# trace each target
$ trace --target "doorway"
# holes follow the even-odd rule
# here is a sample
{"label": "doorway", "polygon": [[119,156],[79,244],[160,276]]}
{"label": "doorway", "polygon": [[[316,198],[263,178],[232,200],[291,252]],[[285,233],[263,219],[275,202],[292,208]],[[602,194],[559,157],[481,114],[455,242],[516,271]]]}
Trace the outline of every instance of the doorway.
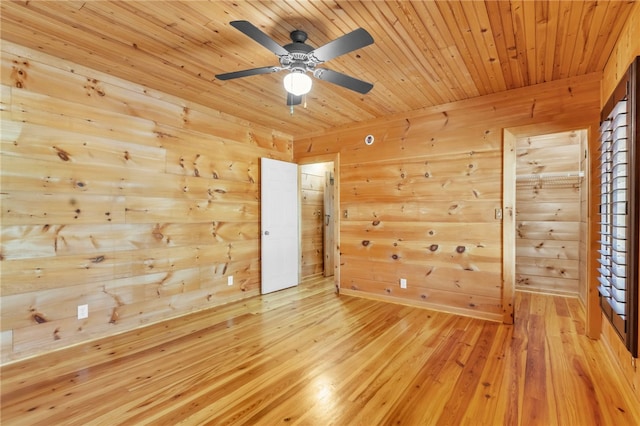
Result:
{"label": "doorway", "polygon": [[586,280],[582,272],[586,263],[586,199],[587,187],[584,183],[586,160],[584,153],[587,147],[587,129],[516,138],[516,289],[521,290],[580,297],[586,305]]}
{"label": "doorway", "polygon": [[332,245],[332,232],[334,219],[332,209],[334,182],[333,162],[325,162],[300,165],[300,173],[301,257],[301,279],[321,274],[327,277],[333,275],[333,251],[329,249]]}
{"label": "doorway", "polygon": [[298,159],[300,174],[300,262],[301,268],[300,273],[301,279],[316,276],[333,277],[337,292],[339,289],[339,229],[340,225],[339,208],[339,154],[330,154]]}
{"label": "doorway", "polygon": [[[588,129],[533,135],[516,135],[505,129],[504,188],[505,220],[503,224],[504,248],[505,306],[512,301],[514,290],[558,294],[580,298],[584,306],[588,306],[587,258],[588,254],[587,233],[588,201]],[[506,216],[512,212],[514,217]],[[514,308],[510,305],[512,315]]]}

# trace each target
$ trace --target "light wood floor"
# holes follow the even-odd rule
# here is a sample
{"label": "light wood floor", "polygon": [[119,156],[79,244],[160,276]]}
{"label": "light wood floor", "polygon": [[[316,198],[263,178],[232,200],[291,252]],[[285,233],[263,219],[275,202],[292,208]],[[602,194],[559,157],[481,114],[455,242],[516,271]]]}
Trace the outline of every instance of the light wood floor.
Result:
{"label": "light wood floor", "polygon": [[517,324],[510,326],[398,305],[336,295],[329,280],[315,279],[295,288],[177,319],[104,340],[2,367],[2,425],[237,424],[374,425],[378,424],[579,425],[640,425],[640,409],[621,380],[612,379],[602,345],[585,337],[583,313],[576,299],[517,293]]}

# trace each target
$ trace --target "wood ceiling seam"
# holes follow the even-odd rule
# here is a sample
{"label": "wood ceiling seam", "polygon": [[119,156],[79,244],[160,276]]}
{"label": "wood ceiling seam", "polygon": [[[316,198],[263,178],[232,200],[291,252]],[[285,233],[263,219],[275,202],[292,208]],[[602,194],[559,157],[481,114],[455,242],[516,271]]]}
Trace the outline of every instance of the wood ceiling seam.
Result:
{"label": "wood ceiling seam", "polygon": [[[625,16],[630,14],[632,8],[637,6],[637,2],[633,3],[626,2],[610,1],[608,4],[607,14],[602,24],[601,28],[605,29],[609,29],[607,38],[601,36],[602,40],[594,48],[594,53],[599,52],[612,52],[613,48],[617,41],[617,37],[621,32],[626,22],[616,18],[619,16]],[[608,55],[594,54],[587,69],[598,71],[603,71],[606,64],[611,56]],[[610,36],[615,35],[615,37]]]}
{"label": "wood ceiling seam", "polygon": [[[441,14],[455,42],[465,68],[469,74],[479,94],[484,96],[486,87],[483,80],[480,75],[480,71],[472,59],[471,53],[459,28],[458,27],[458,19],[451,3],[436,3]],[[458,7],[458,16],[461,13]]]}
{"label": "wood ceiling seam", "polygon": [[536,15],[536,3],[534,2],[522,0],[523,21],[525,38],[525,54],[527,59],[527,63],[529,80],[527,85],[538,84],[537,73],[536,42],[537,33],[536,28],[538,24],[535,19]]}
{"label": "wood ceiling seam", "polygon": [[497,49],[494,43],[495,38],[486,8],[482,3],[476,2],[472,2],[473,8],[476,16],[469,21],[475,26],[476,34],[479,34],[482,41],[479,45],[481,52],[484,56],[484,61],[490,81],[492,84],[492,92],[498,92],[506,90],[506,83],[504,79],[504,75],[501,71]]}
{"label": "wood ceiling seam", "polygon": [[506,90],[513,88],[513,79],[511,75],[511,59],[509,56],[509,51],[507,45],[507,35],[508,31],[505,29],[500,10],[500,2],[496,1],[486,1],[489,23],[491,30],[495,37],[497,58],[501,68]]}
{"label": "wood ceiling seam", "polygon": [[535,58],[536,80],[537,84],[545,82],[545,65],[546,51],[549,44],[547,40],[549,32],[548,30],[549,24],[549,2],[545,1],[539,1],[535,3],[535,48],[534,52]]}
{"label": "wood ceiling seam", "polygon": [[514,45],[518,68],[521,78],[519,85],[521,87],[531,84],[531,78],[529,72],[528,59],[526,53],[526,37],[523,20],[523,9],[521,5],[522,1],[520,0],[514,0],[511,4],[511,17],[515,43]]}
{"label": "wood ceiling seam", "polygon": [[[448,41],[446,35],[441,33],[440,23],[442,22],[442,18],[433,14],[439,15],[439,11],[433,2],[412,2],[410,4],[416,14],[416,18],[425,28],[426,32],[435,45],[435,49],[436,53],[432,53],[434,59],[447,77],[443,79],[448,85],[450,92],[454,95],[453,99],[460,99],[471,94],[477,95],[477,90],[468,74],[465,74],[465,67],[459,67],[454,56],[449,49],[453,45],[453,41]],[[449,71],[443,67],[447,65]],[[424,45],[429,45],[426,41]]]}
{"label": "wood ceiling seam", "polygon": [[565,41],[564,36],[568,26],[570,10],[570,3],[564,1],[560,1],[558,11],[557,31],[556,42],[554,51],[553,64],[552,80],[559,79],[561,71],[560,69],[564,52],[564,43]]}
{"label": "wood ceiling seam", "polygon": [[463,95],[457,99],[479,96],[480,93],[469,68],[466,66],[462,52],[458,48],[452,35],[449,30],[448,24],[444,17],[440,8],[436,2],[420,2],[419,5],[424,8],[425,14],[429,16],[431,20],[435,25],[437,32],[442,38],[445,45],[443,49],[447,54],[443,54],[450,65],[451,73],[455,78],[450,81],[455,91],[462,91]]}
{"label": "wood ceiling seam", "polygon": [[572,52],[571,60],[569,64],[568,72],[568,76],[576,75],[578,66],[582,63],[587,52],[584,50],[587,46],[591,24],[594,14],[593,5],[584,4],[582,8],[580,16],[576,22],[575,43]]}
{"label": "wood ceiling seam", "polygon": [[[479,92],[483,94],[493,93],[490,75],[489,75],[486,64],[477,43],[478,34],[474,30],[472,22],[475,18],[473,10],[473,4],[469,2],[455,1],[451,1],[449,5],[455,20],[456,25],[460,27],[461,41],[465,46],[466,50],[469,52],[470,58],[474,63],[477,74],[476,84],[479,84]],[[473,58],[479,58],[479,61],[474,61]]]}
{"label": "wood ceiling seam", "polygon": [[544,65],[543,82],[551,81],[553,77],[555,50],[557,46],[557,37],[559,5],[559,2],[555,1],[548,2],[546,29],[547,30],[546,39],[546,46],[544,59]]}
{"label": "wood ceiling seam", "polygon": [[[340,37],[360,27],[368,31],[370,30],[364,24],[344,20],[330,11],[325,2],[310,2],[303,0],[298,0],[299,8],[306,11],[312,16],[322,16],[327,22],[331,22],[331,31],[324,31],[326,37],[324,41],[317,40],[313,45],[316,48]],[[370,81],[375,79],[365,66],[356,70],[348,68],[350,60],[347,60],[355,56],[356,60],[360,57],[371,54],[375,54],[375,43],[377,42],[374,38],[374,45],[370,48],[365,48],[365,50],[355,52],[332,59],[330,63],[339,65],[331,67],[337,71],[349,73],[357,78]],[[344,32],[339,29],[345,27],[350,29]],[[344,22],[344,26],[336,25]],[[309,34],[314,36],[314,32]]]}
{"label": "wood ceiling seam", "polygon": [[606,3],[596,3],[588,9],[590,17],[589,21],[587,23],[583,18],[583,33],[585,40],[583,46],[579,63],[572,67],[573,71],[573,75],[587,74],[589,65],[591,62],[593,57],[596,56],[598,51],[595,48],[598,43],[600,38],[599,35],[601,31],[603,23],[605,20],[610,3],[604,2]]}
{"label": "wood ceiling seam", "polygon": [[563,39],[561,57],[565,59],[559,63],[563,65],[559,69],[558,78],[568,78],[570,70],[570,60],[567,61],[566,58],[572,58],[575,48],[579,22],[582,11],[568,5],[569,10],[562,16],[567,16],[563,33],[565,36]]}
{"label": "wood ceiling seam", "polygon": [[[112,22],[113,25],[118,25],[119,31],[124,31],[129,35],[128,39],[121,39],[117,41],[130,50],[132,55],[143,54],[161,63],[171,64],[178,70],[190,72],[193,77],[210,81],[214,75],[201,62],[187,59],[182,55],[178,56],[175,52],[187,50],[196,44],[174,31],[169,30],[176,38],[175,42],[169,43],[166,37],[159,38],[155,36],[160,28],[171,28],[171,25],[158,25],[151,22],[144,16],[134,10],[129,12],[140,18],[135,20],[135,28],[120,22]],[[100,2],[95,2],[83,10],[87,11],[84,20],[97,26],[101,21],[92,18],[91,14]],[[147,73],[153,73],[155,68],[151,63],[143,72]],[[124,22],[134,22],[131,18]],[[210,75],[210,79],[206,79],[205,75]],[[101,37],[106,37],[103,32]]]}
{"label": "wood ceiling seam", "polygon": [[[367,29],[372,35],[376,41],[376,48],[372,50],[372,59],[387,70],[390,75],[394,75],[401,71],[398,67],[399,62],[396,50],[390,50],[384,49],[385,41],[387,37],[379,32],[379,26],[375,25],[375,20],[364,5],[353,2],[347,2],[341,5],[341,9],[348,11],[347,16],[354,15],[354,19],[359,17],[358,21],[367,23]],[[405,99],[411,99],[411,93],[405,90],[404,85],[396,85],[395,92],[399,87],[402,92],[397,92],[404,94],[403,99],[399,99],[399,97],[393,94],[394,91],[389,90],[385,100],[390,103],[386,107],[386,113],[392,113],[411,107],[406,103]],[[374,80],[374,84],[380,84],[380,82]],[[382,56],[383,51],[387,54]]]}
{"label": "wood ceiling seam", "polygon": [[[400,20],[397,19],[386,2],[376,2],[373,11],[374,18],[380,21],[386,21],[393,30],[388,32],[397,47],[409,60],[411,66],[401,70],[399,75],[406,75],[405,82],[411,84],[414,89],[417,88],[427,97],[432,105],[436,105],[442,103],[441,98],[437,91],[431,87],[422,85],[420,81],[424,78],[425,73],[427,73],[427,79],[433,79],[433,70],[428,67],[424,67],[421,57],[414,54],[415,49],[407,48],[403,40],[410,40],[415,43],[412,37],[409,36]],[[412,108],[420,107],[414,102]],[[422,70],[418,68],[417,63],[423,66]],[[407,69],[414,72],[406,72]],[[393,46],[390,50],[394,50]]]}
{"label": "wood ceiling seam", "polygon": [[[381,64],[386,64],[380,69],[385,69],[387,73],[394,76],[394,82],[396,95],[391,99],[392,94],[389,92],[389,100],[395,102],[392,111],[397,111],[403,108],[413,108],[416,104],[415,98],[417,92],[412,92],[407,88],[407,84],[403,84],[398,77],[406,74],[406,70],[401,68],[402,57],[409,58],[406,52],[406,50],[396,44],[396,37],[388,37],[380,32],[380,28],[384,26],[387,21],[385,17],[381,15],[377,9],[377,5],[370,2],[359,3],[347,3],[342,6],[347,10],[351,10],[360,17],[360,21],[369,23],[369,30],[376,41],[376,49]],[[415,69],[412,64],[406,68],[415,70]]]}
{"label": "wood ceiling seam", "polygon": [[511,11],[511,7],[510,2],[498,1],[503,32],[505,37],[506,55],[509,61],[510,77],[508,85],[511,89],[519,88],[524,86],[524,76],[520,66],[515,33]]}
{"label": "wood ceiling seam", "polygon": [[[456,81],[457,67],[451,67],[453,74],[447,73],[443,66],[446,62],[446,58],[442,53],[444,45],[444,41],[437,42],[436,38],[441,38],[435,30],[435,37],[429,29],[429,26],[434,30],[433,20],[429,17],[425,17],[420,15],[417,8],[424,5],[420,2],[397,2],[395,4],[398,9],[402,11],[401,15],[406,21],[405,25],[407,33],[413,41],[417,49],[423,51],[425,58],[423,66],[426,73],[434,75],[436,79],[431,81],[440,87],[440,103],[446,103],[461,96],[462,92],[455,87],[459,85],[459,81]],[[431,25],[424,25],[424,20],[431,21]],[[410,36],[413,32],[416,36]]]}
{"label": "wood ceiling seam", "polygon": [[[120,18],[128,16],[128,19],[119,19],[113,25],[122,25],[122,22],[127,23],[134,33],[139,33],[140,36],[147,36],[155,42],[159,44],[167,44],[167,38],[158,39],[154,37],[155,29],[162,30],[166,30],[173,36],[192,44],[202,44],[197,38],[188,36],[180,25],[180,16],[172,15],[166,12],[171,10],[171,2],[156,2],[155,7],[146,9],[144,2],[114,2],[111,4],[89,3],[86,8],[97,13],[100,11],[102,16],[107,15],[114,15]],[[196,28],[200,26],[194,23],[190,23],[189,28]],[[149,33],[145,33],[143,29],[150,29]],[[176,47],[183,43],[176,43]],[[114,11],[115,8],[119,9]]]}

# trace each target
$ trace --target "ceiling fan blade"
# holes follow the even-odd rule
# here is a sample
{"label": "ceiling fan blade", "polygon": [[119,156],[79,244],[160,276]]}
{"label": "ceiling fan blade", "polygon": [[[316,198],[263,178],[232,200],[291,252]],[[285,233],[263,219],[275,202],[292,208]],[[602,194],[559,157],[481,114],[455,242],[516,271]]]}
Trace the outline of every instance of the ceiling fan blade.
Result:
{"label": "ceiling fan blade", "polygon": [[239,71],[220,74],[215,75],[216,78],[220,80],[227,80],[255,75],[273,73],[281,70],[281,67],[272,66],[267,67],[263,67],[250,69]]}
{"label": "ceiling fan blade", "polygon": [[329,69],[317,68],[314,72],[314,76],[320,80],[324,80],[329,82],[363,94],[368,93],[373,88],[373,84],[349,76]]}
{"label": "ceiling fan blade", "polygon": [[287,92],[287,106],[298,105],[302,103],[302,96],[297,96]]}
{"label": "ceiling fan blade", "polygon": [[334,40],[314,50],[308,54],[320,62],[324,62],[339,56],[369,45],[373,43],[374,41],[371,35],[363,28],[359,28]]}
{"label": "ceiling fan blade", "polygon": [[279,56],[287,55],[290,53],[261,30],[249,22],[244,20],[230,22],[231,25],[274,53]]}

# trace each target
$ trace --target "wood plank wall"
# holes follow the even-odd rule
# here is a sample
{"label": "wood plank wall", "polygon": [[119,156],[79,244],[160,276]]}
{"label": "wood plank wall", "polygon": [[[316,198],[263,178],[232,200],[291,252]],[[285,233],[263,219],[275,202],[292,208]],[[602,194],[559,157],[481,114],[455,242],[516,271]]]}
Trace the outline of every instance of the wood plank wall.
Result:
{"label": "wood plank wall", "polygon": [[[195,104],[3,41],[2,50],[1,182],[2,186],[1,266],[2,270],[1,319],[2,362],[134,328],[156,321],[259,294],[259,157],[292,160],[292,137],[247,123]],[[77,320],[77,305],[89,304],[89,319]],[[234,276],[234,285],[227,286],[227,276]]]}
{"label": "wood plank wall", "polygon": [[301,186],[301,277],[303,278],[324,273],[324,201],[325,173],[331,169],[332,163],[318,163],[316,164],[308,164],[300,166]]}
{"label": "wood plank wall", "polygon": [[584,131],[573,131],[519,138],[516,145],[516,288],[522,290],[546,292],[578,296],[580,287],[580,243],[581,239],[580,226],[581,219],[580,198],[583,179],[579,177],[581,141],[585,139]]}
{"label": "wood plank wall", "polygon": [[[296,159],[328,153],[340,152],[341,242],[341,293],[423,306],[502,321],[502,242],[501,223],[494,214],[502,208],[502,129],[509,128],[518,136],[584,128],[598,121],[600,73],[577,78],[562,80],[506,92],[346,126],[294,140],[294,155]],[[369,133],[376,139],[372,145],[365,145],[365,138]],[[399,278],[408,279],[408,289],[400,289]]]}
{"label": "wood plank wall", "polygon": [[[635,3],[631,13],[607,63],[604,70],[601,94],[601,105],[604,106],[623,75],[636,57],[640,55],[640,3]],[[624,375],[630,382],[637,398],[640,403],[640,369],[637,368],[638,360],[631,357],[618,336],[611,326],[606,318],[602,317],[602,338],[611,350],[613,361],[623,369]],[[592,241],[597,241],[597,221],[591,220],[590,234]],[[590,278],[590,287],[596,291],[597,284],[595,272]],[[595,270],[596,266],[595,258],[590,261],[590,269]],[[596,207],[590,204],[591,212]],[[592,158],[598,158],[593,155],[595,153],[591,150]],[[640,295],[637,303],[640,305]],[[640,326],[639,328],[639,339],[640,337]],[[637,262],[640,264],[640,257]]]}

